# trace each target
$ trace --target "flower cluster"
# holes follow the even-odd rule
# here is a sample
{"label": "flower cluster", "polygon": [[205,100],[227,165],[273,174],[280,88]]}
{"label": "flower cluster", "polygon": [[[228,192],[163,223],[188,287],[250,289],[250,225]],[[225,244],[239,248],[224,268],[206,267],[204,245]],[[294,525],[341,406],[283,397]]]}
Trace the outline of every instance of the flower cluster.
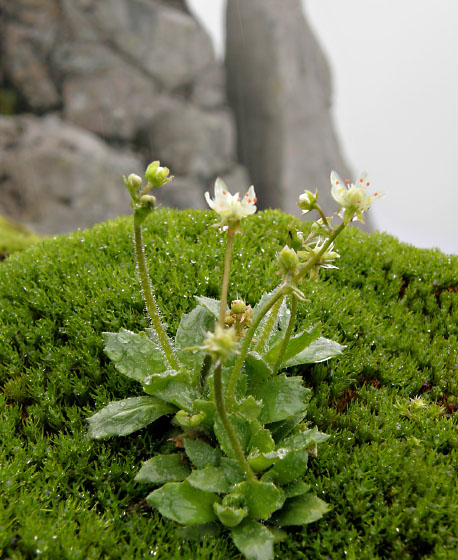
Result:
{"label": "flower cluster", "polygon": [[252,185],[242,198],[237,193],[233,195],[229,192],[224,182],[219,178],[215,181],[214,192],[215,197],[213,201],[207,191],[205,195],[206,200],[211,209],[218,213],[221,218],[220,226],[226,226],[234,227],[238,225],[241,219],[256,212],[256,206],[257,198]]}

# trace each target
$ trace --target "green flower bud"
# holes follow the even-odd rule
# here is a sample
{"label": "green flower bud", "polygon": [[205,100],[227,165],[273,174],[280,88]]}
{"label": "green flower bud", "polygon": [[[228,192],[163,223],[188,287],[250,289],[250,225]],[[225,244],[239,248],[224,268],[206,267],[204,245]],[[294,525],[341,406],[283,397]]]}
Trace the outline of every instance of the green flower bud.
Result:
{"label": "green flower bud", "polygon": [[237,336],[234,328],[223,328],[217,324],[214,333],[208,332],[207,337],[204,341],[204,347],[208,354],[210,354],[215,360],[220,359],[223,363],[230,355],[235,353],[237,348]]}
{"label": "green flower bud", "polygon": [[170,170],[166,167],[160,167],[160,161],[155,161],[148,165],[145,174],[145,178],[151,187],[151,188],[155,188],[159,187],[168,182],[172,180],[172,177],[169,177]]}
{"label": "green flower bud", "polygon": [[304,214],[308,213],[315,208],[318,198],[318,194],[316,190],[314,194],[310,190],[305,190],[303,194],[300,195],[299,200],[297,204]]}
{"label": "green flower bud", "polygon": [[127,182],[128,180],[129,185],[135,188],[136,189],[140,188],[142,184],[142,180],[141,177],[133,173],[131,173],[128,177]]}
{"label": "green flower bud", "polygon": [[281,270],[285,274],[295,274],[297,268],[299,264],[299,259],[295,251],[289,247],[285,246],[278,255],[278,260]]}
{"label": "green flower bud", "polygon": [[149,208],[147,209],[152,209],[155,207],[156,203],[156,199],[154,196],[150,195],[145,195],[141,196],[139,201],[142,207]]}
{"label": "green flower bud", "polygon": [[235,300],[231,302],[231,313],[234,314],[241,314],[245,312],[246,308],[246,303],[242,300]]}

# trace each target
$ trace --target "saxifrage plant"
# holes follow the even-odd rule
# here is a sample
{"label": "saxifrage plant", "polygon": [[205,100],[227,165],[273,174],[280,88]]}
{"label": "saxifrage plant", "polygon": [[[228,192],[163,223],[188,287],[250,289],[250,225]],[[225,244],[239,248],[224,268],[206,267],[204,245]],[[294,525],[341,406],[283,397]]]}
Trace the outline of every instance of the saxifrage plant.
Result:
{"label": "saxifrage plant", "polygon": [[221,217],[216,227],[227,236],[220,301],[200,295],[194,309],[182,317],[174,340],[170,339],[161,320],[147,268],[142,237],[142,223],[154,209],[156,201],[150,191],[170,181],[169,170],[153,161],[145,172],[146,186],[138,175],[132,174],[123,181],[132,198],[136,259],[142,292],[153,327],[139,334],[124,329],[117,333],[105,333],[105,351],[120,373],[141,383],[145,395],[112,402],[89,419],[91,437],[96,439],[130,434],[165,416],[171,420],[162,451],[144,462],[135,480],[157,486],[145,499],[163,515],[185,526],[221,524],[230,532],[235,546],[249,559],[268,560],[274,558],[274,543],[284,537],[283,527],[308,524],[319,519],[330,509],[328,505],[314,494],[304,480],[309,456],[317,454],[317,444],[327,440],[328,436],[305,422],[310,391],[300,377],[286,374],[289,367],[324,361],[341,353],[343,346],[321,336],[319,323],[306,331],[296,333],[294,328],[298,303],[306,299],[299,287],[306,274],[316,278],[320,267],[335,267],[332,263],[340,256],[333,250],[335,238],[354,220],[363,221],[363,213],[380,194],[369,195],[367,178],[363,174],[356,185],[345,185],[335,172],[331,173],[332,195],[340,205],[341,224],[334,228],[319,206],[317,192],[305,191],[297,202],[304,214],[316,209],[320,215],[306,240],[300,232],[291,231],[291,244],[277,253],[281,280],[277,288],[263,295],[254,309],[238,298],[227,305],[233,238],[241,229],[241,219],[256,212],[256,195],[252,186],[243,197],[231,195],[223,181],[217,178],[213,199],[206,193],[207,203]]}

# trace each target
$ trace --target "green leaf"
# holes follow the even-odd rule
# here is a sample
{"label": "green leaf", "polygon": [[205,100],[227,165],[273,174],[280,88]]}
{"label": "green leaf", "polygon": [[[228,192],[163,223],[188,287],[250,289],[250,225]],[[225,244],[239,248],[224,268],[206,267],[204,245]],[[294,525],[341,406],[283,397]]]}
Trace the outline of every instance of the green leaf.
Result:
{"label": "green leaf", "polygon": [[119,333],[104,332],[105,345],[104,349],[109,358],[113,361],[117,370],[128,377],[141,382],[148,375],[165,371],[167,366],[161,349],[152,342],[145,333],[137,334],[123,328]]}
{"label": "green leaf", "polygon": [[312,494],[305,494],[286,500],[283,509],[273,515],[272,522],[279,526],[302,525],[313,522],[319,519],[331,509],[328,504],[319,498]]}
{"label": "green leaf", "polygon": [[194,372],[193,378],[200,370],[205,355],[203,351],[197,350],[184,350],[187,348],[192,348],[202,346],[208,331],[213,331],[215,320],[214,316],[205,308],[199,305],[189,313],[182,316],[181,320],[176,333],[175,344],[178,350],[177,352],[180,362],[184,364],[190,371]]}
{"label": "green leaf", "polygon": [[328,440],[330,436],[321,432],[316,428],[307,428],[303,425],[298,425],[293,433],[292,433],[281,441],[281,446],[297,449],[303,449],[318,443],[321,443]]}
{"label": "green leaf", "polygon": [[303,476],[307,469],[308,457],[308,453],[303,449],[295,450],[297,449],[278,449],[279,459],[275,463],[273,467],[263,475],[262,480],[269,481],[273,481],[280,485],[287,484]]}
{"label": "green leaf", "polygon": [[205,308],[217,319],[219,318],[220,302],[221,301],[203,296],[195,296],[195,298],[201,306]]}
{"label": "green leaf", "polygon": [[177,453],[164,455],[156,455],[151,459],[143,463],[141,468],[134,479],[138,482],[141,482],[157,484],[162,484],[169,482],[182,481],[188,477],[191,471],[189,467],[182,461],[182,457]]}
{"label": "green leaf", "polygon": [[249,387],[251,387],[258,384],[268,377],[272,374],[272,370],[269,366],[258,353],[253,351],[248,353],[245,359],[245,371],[248,379],[248,383]]}
{"label": "green leaf", "polygon": [[274,555],[273,547],[274,541],[274,537],[270,531],[263,525],[253,520],[245,520],[231,530],[231,534],[234,544],[245,557],[248,560],[274,560]]}
{"label": "green leaf", "polygon": [[318,339],[314,341],[306,348],[301,352],[297,354],[293,357],[283,362],[281,367],[289,367],[304,364],[318,363],[324,361],[342,353],[342,352],[345,347],[334,341],[320,336]]}
{"label": "green leaf", "polygon": [[[231,413],[229,416],[239,440],[244,451],[247,450],[251,435],[250,424],[244,417],[237,413]],[[229,457],[233,458],[236,456],[226,432],[219,417],[220,416],[215,416],[214,431],[223,452]]]}
{"label": "green leaf", "polygon": [[284,492],[287,499],[305,494],[310,491],[311,485],[306,483],[301,480],[296,480],[287,485],[282,488]]}
{"label": "green leaf", "polygon": [[203,421],[203,423],[209,426],[213,427],[215,415],[216,415],[216,406],[214,401],[201,399],[196,399],[193,403],[193,412],[196,413],[205,412],[205,418]]}
{"label": "green leaf", "polygon": [[296,426],[302,422],[306,415],[303,411],[302,413],[297,414],[286,420],[270,424],[269,428],[271,432],[273,438],[277,443],[281,441],[289,434],[293,431]]}
{"label": "green leaf", "polygon": [[201,440],[197,439],[184,438],[183,442],[186,453],[190,460],[197,469],[202,469],[208,465],[215,466],[219,466],[221,455],[222,455],[220,450],[213,447]]}
{"label": "green leaf", "polygon": [[248,456],[247,460],[250,466],[254,472],[261,472],[265,470],[273,464],[278,460],[278,455],[277,451],[261,452],[257,449],[253,449]]}
{"label": "green leaf", "polygon": [[238,405],[237,408],[238,412],[248,420],[255,420],[259,415],[262,409],[262,401],[256,401],[252,395],[247,396],[249,397],[243,399]]}
{"label": "green leaf", "polygon": [[[319,324],[308,331],[305,331],[296,335],[289,340],[283,359],[282,363],[284,363],[298,354],[310,345],[315,340],[318,338],[321,330],[321,325]],[[275,345],[263,356],[264,360],[270,364],[274,364],[276,361],[283,343],[283,336],[282,339]]]}
{"label": "green leaf", "polygon": [[226,495],[223,501],[223,505],[233,505],[238,506],[242,505],[247,506],[250,518],[265,520],[269,518],[271,514],[282,506],[284,502],[284,494],[282,490],[277,487],[271,482],[264,482],[256,480],[249,480],[236,484],[233,488],[230,494]]}
{"label": "green leaf", "polygon": [[150,395],[156,396],[164,401],[169,402],[191,413],[193,406],[193,401],[198,397],[198,393],[191,386],[190,378],[188,372],[182,371],[168,370],[162,373],[150,375],[143,380],[143,387],[145,392]]}
{"label": "green leaf", "polygon": [[237,483],[243,481],[245,477],[244,473],[241,469],[238,462],[236,460],[225,457],[222,457],[220,463],[220,467],[224,474],[229,484],[232,485]]}
{"label": "green leaf", "polygon": [[187,480],[193,487],[210,492],[213,492],[219,494],[228,492],[230,487],[223,471],[218,467],[208,465],[202,469],[195,470],[188,476]]}
{"label": "green leaf", "polygon": [[304,387],[302,378],[298,377],[287,377],[284,375],[280,375],[266,381],[260,385],[252,389],[253,396],[257,399],[262,399],[263,403],[263,408],[259,417],[259,421],[264,424],[284,420],[305,410],[310,390]]}
{"label": "green leaf", "polygon": [[149,504],[159,510],[162,515],[184,525],[196,525],[208,523],[217,519],[212,505],[220,500],[217,495],[192,487],[186,480],[183,482],[174,482],[168,483],[148,495],[146,499]]}
{"label": "green leaf", "polygon": [[249,444],[249,449],[255,448],[262,452],[267,452],[272,451],[275,447],[275,443],[273,439],[269,430],[265,428],[257,421],[253,420],[250,424],[251,436]]}
{"label": "green leaf", "polygon": [[111,403],[88,419],[89,425],[89,436],[95,439],[106,438],[115,435],[127,435],[148,425],[163,415],[171,414],[176,412],[176,407],[170,405],[159,399],[148,396],[142,396],[138,397],[133,397]]}
{"label": "green leaf", "polygon": [[248,514],[248,510],[246,507],[238,508],[231,506],[214,503],[214,510],[220,521],[226,526],[230,527],[234,527],[240,523]]}
{"label": "green leaf", "polygon": [[[290,316],[290,311],[286,305],[286,301],[284,298],[283,300],[272,329],[267,338],[267,347],[269,347],[276,343],[282,336],[288,325]],[[259,301],[254,308],[253,313],[253,320],[259,311],[271,296],[273,292],[269,292],[262,295]],[[263,334],[264,327],[271,313],[271,309],[261,321],[256,333],[257,338],[262,332]]]}

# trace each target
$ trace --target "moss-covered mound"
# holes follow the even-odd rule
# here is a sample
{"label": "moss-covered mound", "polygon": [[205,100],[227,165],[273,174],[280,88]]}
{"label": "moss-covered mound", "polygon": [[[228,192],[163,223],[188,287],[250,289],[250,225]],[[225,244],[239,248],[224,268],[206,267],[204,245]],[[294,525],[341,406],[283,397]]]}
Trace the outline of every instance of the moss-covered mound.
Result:
{"label": "moss-covered mound", "polygon": [[[340,270],[323,271],[320,282],[307,281],[303,288],[312,303],[302,305],[300,319],[304,327],[322,321],[324,335],[348,346],[341,356],[327,363],[295,369],[313,390],[309,421],[333,436],[310,462],[307,481],[334,509],[319,522],[292,530],[277,549],[282,558],[328,558],[367,559],[456,558],[458,545],[457,430],[458,366],[458,259],[435,251],[417,250],[383,234],[367,235],[351,228],[338,242]],[[45,242],[8,258],[0,267],[0,439],[0,556],[10,558],[96,559],[101,558],[240,558],[225,536],[190,542],[177,535],[176,526],[149,509],[143,498],[149,489],[133,481],[136,471],[160,443],[164,428],[160,421],[132,436],[97,442],[88,440],[86,418],[109,401],[138,393],[137,384],[118,374],[103,352],[102,331],[143,330],[147,325],[132,254],[131,219],[123,218],[72,235]],[[216,219],[207,212],[160,210],[144,225],[148,259],[158,301],[172,335],[182,313],[194,307],[193,294],[218,297],[222,263],[222,236],[207,226]],[[244,221],[244,235],[237,237],[229,297],[241,296],[254,305],[262,292],[277,285],[275,254],[287,242],[290,216],[268,210]]]}
{"label": "moss-covered mound", "polygon": [[25,249],[42,238],[41,237],[33,233],[26,227],[19,223],[0,215],[0,260],[6,257],[13,252]]}

